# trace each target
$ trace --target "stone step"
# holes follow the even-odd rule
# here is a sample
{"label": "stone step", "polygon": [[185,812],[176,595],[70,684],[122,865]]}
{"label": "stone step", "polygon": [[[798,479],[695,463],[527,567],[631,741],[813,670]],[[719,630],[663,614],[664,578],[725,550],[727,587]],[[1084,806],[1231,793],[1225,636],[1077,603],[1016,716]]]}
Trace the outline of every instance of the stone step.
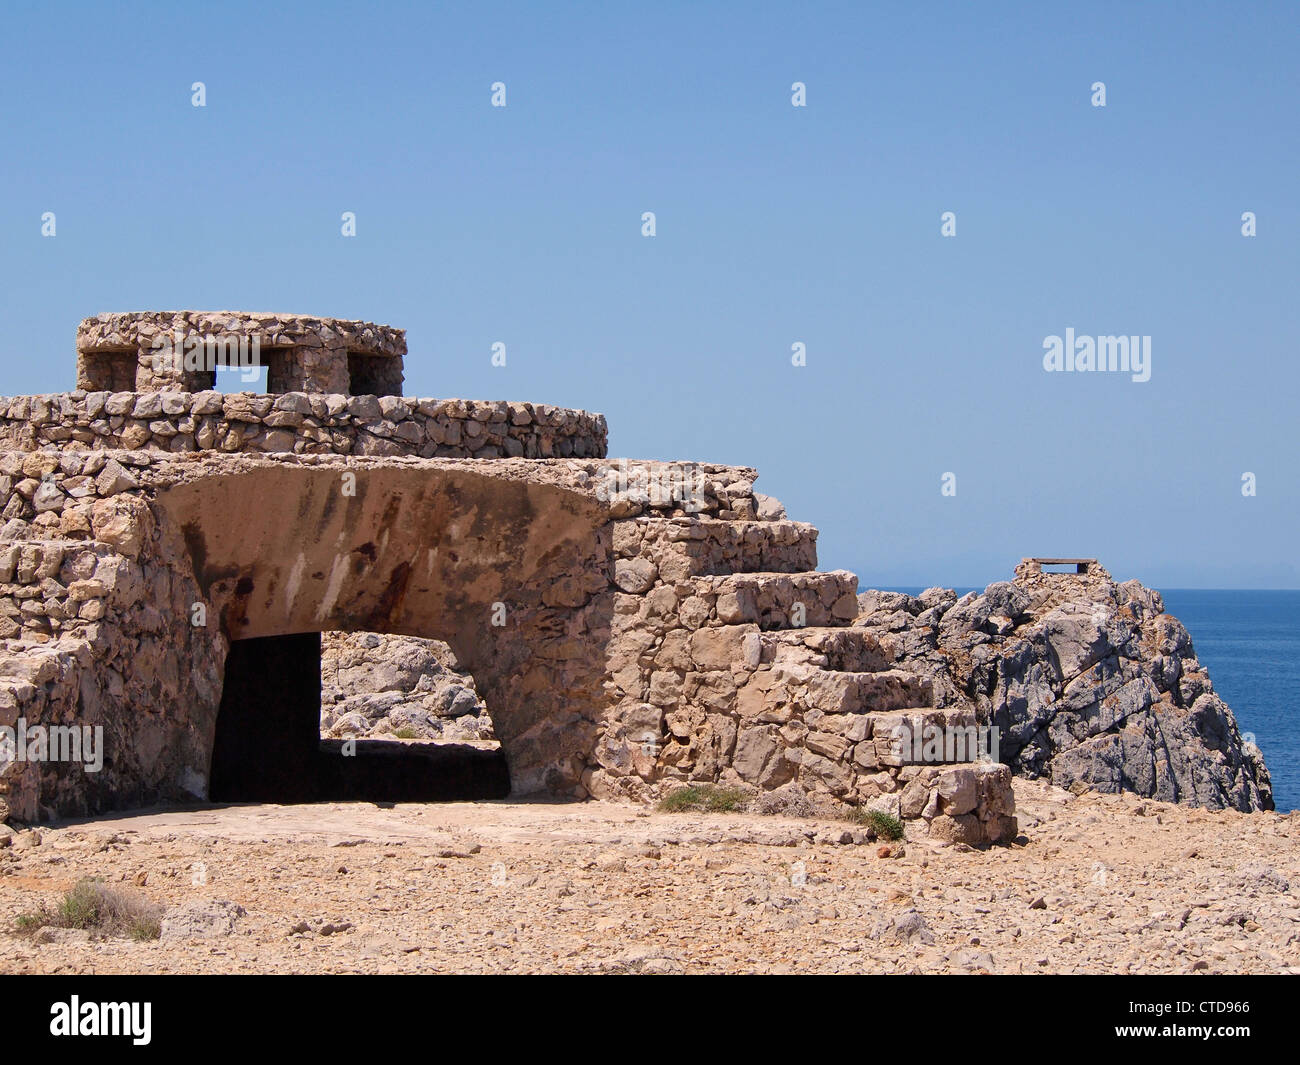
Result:
{"label": "stone step", "polygon": [[811,726],[810,718],[827,723],[816,727],[838,732],[847,728],[850,718],[873,716],[932,702],[931,682],[906,671],[850,672],[821,669],[800,663],[775,663],[755,669],[737,690],[735,707],[740,719],[784,725],[794,713],[802,713],[805,723]]}
{"label": "stone step", "polygon": [[832,671],[859,672],[876,672],[893,669],[894,654],[881,645],[876,636],[864,629],[841,627],[810,626],[766,632],[760,636],[760,662],[800,663]]}
{"label": "stone step", "polygon": [[933,699],[931,680],[903,670],[892,669],[872,672],[857,672],[830,670],[817,670],[810,677],[804,689],[803,702],[807,708],[819,710],[826,714],[864,713],[877,714],[931,703]]}
{"label": "stone step", "polygon": [[995,735],[988,727],[979,726],[973,711],[912,706],[872,715],[872,739],[878,764],[885,766],[964,764],[981,760],[981,754],[988,754],[996,762],[997,750]]}
{"label": "stone step", "polygon": [[815,754],[839,762],[851,762],[860,772],[913,765],[941,766],[974,763],[987,748],[987,732],[979,731],[972,713],[930,708],[903,708],[875,713],[841,713],[829,714],[814,710],[804,712],[803,722],[809,729],[801,744]]}
{"label": "stone step", "polygon": [[801,573],[817,569],[816,543],[818,531],[812,524],[784,520],[762,521],[729,521],[710,518],[675,518],[647,520],[643,531],[643,557],[652,558],[658,565],[660,576],[670,582],[698,576],[746,573]]}
{"label": "stone step", "polygon": [[847,571],[793,573],[758,572],[692,578],[693,594],[708,603],[711,618],[724,625],[756,623],[763,630],[786,630],[793,626],[834,627],[849,625],[857,614],[856,592],[858,580],[855,574]]}

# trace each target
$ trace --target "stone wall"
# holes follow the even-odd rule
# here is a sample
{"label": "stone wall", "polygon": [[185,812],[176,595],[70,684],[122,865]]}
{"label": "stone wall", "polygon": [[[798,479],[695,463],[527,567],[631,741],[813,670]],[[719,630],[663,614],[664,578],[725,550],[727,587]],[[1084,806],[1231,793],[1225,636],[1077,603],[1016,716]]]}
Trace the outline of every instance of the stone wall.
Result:
{"label": "stone wall", "polygon": [[138,491],[156,457],[148,451],[89,452],[79,451],[56,452],[52,451],[22,452],[0,451],[0,546],[31,540],[79,541],[114,537],[115,507],[107,502],[120,493]]}
{"label": "stone wall", "polygon": [[113,594],[119,589],[122,567],[120,557],[99,543],[73,544],[61,541],[0,542],[0,638],[7,639],[22,636],[38,639],[78,628],[102,619],[108,611]]}
{"label": "stone wall", "polygon": [[290,392],[280,395],[208,392],[78,392],[0,399],[0,448],[80,450],[89,449],[149,450],[176,453],[203,451],[492,458],[602,457],[606,452],[607,428],[602,415],[538,404]]}
{"label": "stone wall", "polygon": [[788,788],[846,806],[869,806],[895,817],[922,818],[934,836],[956,842],[980,843],[1011,838],[1017,832],[1008,769],[993,764],[918,764],[899,746],[900,731],[975,727],[976,717],[933,710],[931,682],[895,666],[894,653],[873,636],[847,627],[857,614],[856,577],[847,572],[816,573],[815,528],[786,520],[779,504],[764,498],[749,506],[733,503],[732,512],[767,515],[766,521],[642,517],[613,524],[616,594],[605,685],[612,700],[584,786],[593,796],[650,799],[684,783],[715,783],[768,793]]}
{"label": "stone wall", "polygon": [[50,573],[40,581],[41,599],[18,600],[23,608],[38,602],[43,611],[15,619],[6,610],[15,600],[12,592],[0,596],[8,633],[21,621],[16,635],[0,640],[0,726],[49,729],[56,726],[100,730],[102,765],[93,773],[76,761],[19,759],[11,749],[0,760],[0,805],[18,820],[30,821],[166,802],[189,802],[206,797],[208,768],[228,642],[220,634],[191,624],[191,607],[202,598],[191,571],[169,550],[153,513],[142,499],[128,495],[100,500],[96,540],[66,544],[24,543],[18,546],[18,568],[35,562]]}

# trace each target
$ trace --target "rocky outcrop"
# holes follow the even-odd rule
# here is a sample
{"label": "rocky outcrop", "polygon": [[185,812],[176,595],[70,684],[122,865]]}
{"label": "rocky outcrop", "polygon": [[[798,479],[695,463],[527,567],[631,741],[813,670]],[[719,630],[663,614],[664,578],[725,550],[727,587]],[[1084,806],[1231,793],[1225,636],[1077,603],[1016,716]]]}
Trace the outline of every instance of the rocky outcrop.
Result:
{"label": "rocky outcrop", "polygon": [[321,733],[332,738],[395,738],[460,743],[482,743],[495,740],[490,716],[470,674],[461,670],[453,650],[443,641],[399,635],[330,632],[322,634],[322,696]]}
{"label": "rocky outcrop", "polygon": [[917,596],[871,590],[860,595],[856,627],[865,628],[898,653],[898,666],[932,680],[936,706],[973,713],[981,723],[997,726],[1000,759],[1021,776],[1048,779],[1057,785],[1111,793],[1127,791],[1160,800],[1247,811],[1273,809],[1271,782],[1258,747],[1242,738],[1232,711],[1216,693],[1183,625],[1165,611],[1161,595],[1133,580],[1118,584],[1094,562],[1081,574],[1046,573],[1026,559],[1014,579],[959,598],[952,590],[932,588]]}

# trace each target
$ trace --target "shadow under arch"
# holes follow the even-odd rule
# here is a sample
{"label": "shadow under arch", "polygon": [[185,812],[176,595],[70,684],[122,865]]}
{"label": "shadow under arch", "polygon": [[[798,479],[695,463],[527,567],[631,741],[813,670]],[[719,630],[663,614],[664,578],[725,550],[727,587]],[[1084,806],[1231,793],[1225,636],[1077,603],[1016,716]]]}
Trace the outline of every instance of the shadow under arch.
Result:
{"label": "shadow under arch", "polygon": [[280,803],[339,801],[411,802],[501,799],[511,793],[508,766],[500,749],[486,750],[463,744],[415,743],[376,739],[322,741],[320,735],[321,689],[321,633],[254,637],[232,642],[227,658],[209,768],[209,798],[215,802],[250,801]]}

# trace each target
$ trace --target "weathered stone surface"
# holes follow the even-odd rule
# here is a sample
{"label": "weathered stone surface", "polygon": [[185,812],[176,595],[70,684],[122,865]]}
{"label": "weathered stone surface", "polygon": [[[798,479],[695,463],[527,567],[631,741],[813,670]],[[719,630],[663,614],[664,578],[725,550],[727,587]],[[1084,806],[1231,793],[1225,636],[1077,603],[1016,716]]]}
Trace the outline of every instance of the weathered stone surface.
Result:
{"label": "weathered stone surface", "polygon": [[[298,390],[321,392],[349,391],[384,395],[401,392],[402,358],[406,354],[405,331],[371,323],[295,315],[234,312],[181,311],[102,314],[82,321],[77,332],[78,389],[150,392],[159,388],[181,393],[213,388],[215,365],[266,366],[270,392],[293,393]],[[136,417],[155,417],[160,413],[181,413],[148,393],[136,403]]]}
{"label": "weathered stone surface", "polygon": [[166,940],[178,940],[182,941],[217,938],[233,934],[239,919],[247,914],[244,907],[227,900],[205,900],[182,906],[174,907],[165,913],[161,921],[161,939]]}

